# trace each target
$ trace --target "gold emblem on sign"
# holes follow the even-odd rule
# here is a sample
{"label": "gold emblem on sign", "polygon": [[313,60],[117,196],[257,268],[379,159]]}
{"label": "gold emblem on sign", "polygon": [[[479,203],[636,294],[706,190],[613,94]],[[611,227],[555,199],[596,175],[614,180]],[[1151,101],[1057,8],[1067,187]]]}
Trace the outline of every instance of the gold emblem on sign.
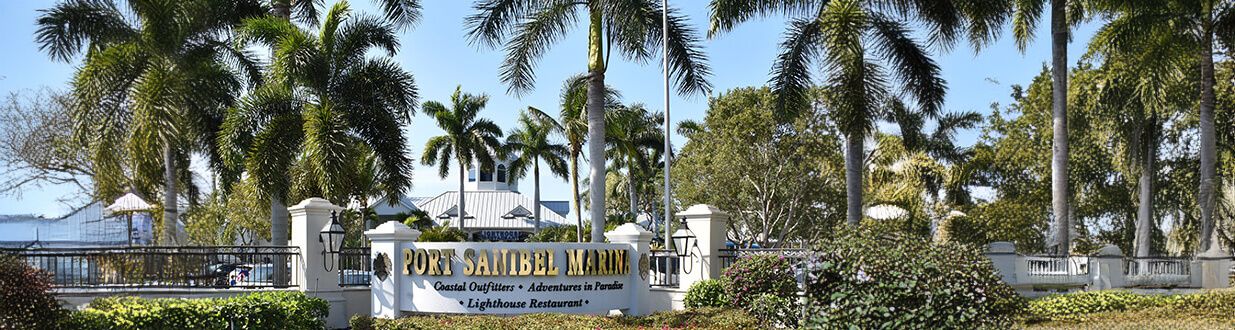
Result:
{"label": "gold emblem on sign", "polygon": [[639,273],[642,280],[647,280],[650,272],[650,259],[648,253],[644,253],[640,255],[639,262]]}
{"label": "gold emblem on sign", "polygon": [[373,266],[372,264],[373,273],[378,279],[380,281],[385,281],[389,277],[390,271],[392,267],[392,263],[388,255],[384,253],[379,252],[373,260]]}

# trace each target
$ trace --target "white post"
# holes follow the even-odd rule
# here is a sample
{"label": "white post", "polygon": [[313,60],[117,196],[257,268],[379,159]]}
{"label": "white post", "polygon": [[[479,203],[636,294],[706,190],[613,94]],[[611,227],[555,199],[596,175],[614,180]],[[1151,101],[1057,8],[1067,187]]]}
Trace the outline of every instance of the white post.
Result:
{"label": "white post", "polygon": [[695,255],[681,260],[679,269],[680,275],[680,288],[686,290],[696,281],[719,278],[721,274],[721,267],[720,250],[725,247],[727,227],[729,217],[727,213],[711,206],[702,204],[695,204],[677,215],[685,218],[688,227],[696,237],[694,246],[687,246],[689,252]]}
{"label": "white post", "polygon": [[645,266],[649,263],[650,243],[653,233],[633,223],[628,223],[604,234],[611,244],[630,244],[630,251],[628,265],[630,265],[630,297],[629,308],[623,311],[624,315],[637,316],[646,315],[653,312],[646,301],[650,296],[649,272],[644,272]]}
{"label": "white post", "polygon": [[1216,244],[1209,250],[1199,255],[1197,259],[1200,263],[1201,276],[1200,281],[1200,287],[1206,289],[1228,288],[1231,284],[1229,279],[1231,263],[1231,255],[1224,252]]}
{"label": "white post", "polygon": [[1013,286],[1017,285],[1018,257],[1016,252],[1014,243],[1010,242],[990,242],[987,247],[986,255],[991,261],[993,266],[1000,274],[1004,282]]}
{"label": "white post", "polygon": [[[328,258],[324,253],[324,244],[319,241],[319,234],[323,227],[330,223],[331,213],[343,210],[343,208],[335,205],[322,198],[309,198],[289,208],[291,229],[291,246],[300,247],[300,263],[292,271],[293,278],[307,295],[324,299],[330,306],[327,322],[327,328],[347,328],[346,301],[342,295],[342,289],[339,285],[338,280],[336,256]],[[334,263],[329,266],[331,270],[326,269],[328,263]]]}
{"label": "white post", "polygon": [[1108,244],[1101,248],[1095,257],[1091,259],[1089,269],[1091,277],[1091,284],[1087,289],[1094,290],[1101,290],[1125,287],[1126,282],[1124,257],[1121,250],[1116,246]]}
{"label": "white post", "polygon": [[[405,243],[415,242],[422,233],[397,221],[389,221],[372,230],[363,232],[371,241],[371,260],[375,260],[374,275],[371,279],[371,316],[392,319],[400,316],[402,309],[403,295],[410,295],[410,292],[400,292],[403,288],[403,273],[404,255],[400,252]],[[385,268],[387,273],[384,280],[379,278],[377,272],[379,268]],[[385,266],[385,260],[390,260],[389,267]]]}

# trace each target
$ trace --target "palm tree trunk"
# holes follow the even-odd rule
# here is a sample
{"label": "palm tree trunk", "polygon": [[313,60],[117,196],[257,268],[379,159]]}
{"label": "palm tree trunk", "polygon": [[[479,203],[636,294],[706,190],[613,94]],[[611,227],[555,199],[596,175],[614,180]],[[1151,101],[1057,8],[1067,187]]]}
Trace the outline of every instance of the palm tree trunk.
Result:
{"label": "palm tree trunk", "polygon": [[587,92],[587,100],[590,174],[590,216],[592,223],[592,242],[604,242],[603,234],[605,227],[605,192],[606,182],[605,171],[606,163],[605,149],[606,141],[605,137],[604,86],[605,66],[603,56],[602,16],[599,8],[593,8],[590,14],[589,39],[589,71],[590,77]]}
{"label": "palm tree trunk", "polygon": [[629,207],[631,215],[632,221],[635,221],[637,224],[637,216],[639,212],[637,205],[637,197],[635,177],[635,173],[632,168],[627,168],[628,175],[627,180],[628,180],[630,203]]}
{"label": "palm tree trunk", "polygon": [[176,244],[176,222],[178,218],[178,203],[175,156],[170,141],[165,141],[163,150],[164,164],[164,177],[163,224],[163,229],[161,239],[161,244],[170,246]]}
{"label": "palm tree trunk", "polygon": [[290,0],[273,0],[272,5],[271,14],[275,16],[286,20],[290,20]]}
{"label": "palm tree trunk", "polygon": [[285,202],[281,197],[272,195],[270,208],[271,216],[271,235],[270,246],[287,246],[289,235],[289,219],[290,215]]}
{"label": "palm tree trunk", "polygon": [[572,149],[570,168],[571,174],[571,178],[573,209],[576,220],[576,228],[577,242],[583,242],[583,222],[582,220],[578,178],[578,149]]}
{"label": "palm tree trunk", "polygon": [[847,223],[851,226],[855,226],[859,225],[862,218],[862,199],[864,152],[864,135],[860,133],[854,133],[852,132],[846,135],[846,151],[845,155],[847,208]]}
{"label": "palm tree trunk", "polygon": [[1135,257],[1148,257],[1151,252],[1151,241],[1153,206],[1153,178],[1155,173],[1156,141],[1152,139],[1153,133],[1145,134],[1142,140],[1145,144],[1143,147],[1141,172],[1139,179],[1139,201],[1135,237]]}
{"label": "palm tree trunk", "polygon": [[539,169],[539,163],[537,160],[533,160],[534,192],[534,208],[533,213],[535,221],[534,226],[534,232],[539,232],[541,228],[541,203],[540,192]]}
{"label": "palm tree trunk", "polygon": [[1056,223],[1056,253],[1066,256],[1069,252],[1070,238],[1070,229],[1068,225],[1068,191],[1068,162],[1067,103],[1067,49],[1068,33],[1066,23],[1066,0],[1053,0],[1051,4],[1052,66],[1052,119],[1053,139],[1052,162],[1052,204],[1053,212]]}
{"label": "palm tree trunk", "polygon": [[460,163],[460,169],[458,197],[457,222],[458,220],[457,228],[466,234],[464,223],[465,211],[465,196],[464,198],[465,181],[464,176],[467,176],[467,170],[462,161]]}
{"label": "palm tree trunk", "polygon": [[[1201,50],[1201,97],[1199,109],[1200,139],[1200,183],[1198,196],[1201,213],[1201,230],[1199,240],[1199,251],[1208,251],[1212,248],[1215,225],[1213,215],[1215,206],[1214,189],[1216,170],[1216,136],[1214,119],[1215,97],[1214,87],[1215,83],[1213,53],[1212,22],[1206,21],[1203,30]],[[1210,15],[1207,11],[1206,18]]]}

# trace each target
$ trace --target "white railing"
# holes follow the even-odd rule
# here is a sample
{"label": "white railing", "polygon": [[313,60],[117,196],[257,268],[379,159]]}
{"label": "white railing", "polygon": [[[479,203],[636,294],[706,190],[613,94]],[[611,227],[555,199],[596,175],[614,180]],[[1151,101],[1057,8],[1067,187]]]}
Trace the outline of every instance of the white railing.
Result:
{"label": "white railing", "polygon": [[1191,282],[1191,260],[1182,258],[1131,258],[1127,260],[1126,268],[1127,281],[1130,286],[1153,287],[1166,287],[1189,286]]}
{"label": "white railing", "polygon": [[1039,284],[1083,286],[1089,283],[1088,258],[1084,257],[1031,256],[1025,256],[1021,258],[1026,276],[1026,284]]}

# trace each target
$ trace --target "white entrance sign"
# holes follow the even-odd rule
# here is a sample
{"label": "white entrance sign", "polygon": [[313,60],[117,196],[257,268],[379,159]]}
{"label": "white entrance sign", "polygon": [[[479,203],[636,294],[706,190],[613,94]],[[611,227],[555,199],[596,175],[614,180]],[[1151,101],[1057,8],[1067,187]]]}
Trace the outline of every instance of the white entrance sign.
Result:
{"label": "white entrance sign", "polygon": [[575,243],[405,243],[401,249],[403,263],[395,268],[399,276],[405,276],[401,298],[403,309],[411,312],[454,313],[515,314],[542,312],[604,314],[611,310],[628,308],[630,303],[629,295],[631,271],[638,271],[637,265],[632,265],[632,254],[627,244]]}

